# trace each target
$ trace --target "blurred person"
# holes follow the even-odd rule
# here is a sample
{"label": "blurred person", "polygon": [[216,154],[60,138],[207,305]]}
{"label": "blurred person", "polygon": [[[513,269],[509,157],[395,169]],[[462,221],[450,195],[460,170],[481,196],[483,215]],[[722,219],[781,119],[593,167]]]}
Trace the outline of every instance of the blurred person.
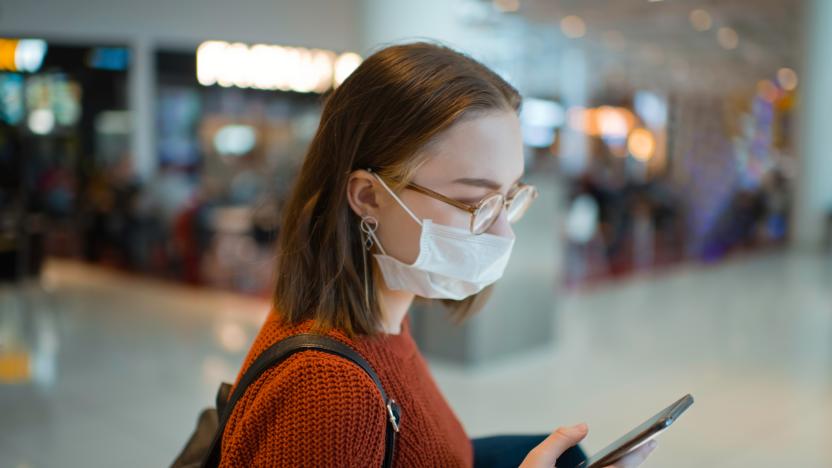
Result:
{"label": "blurred person", "polygon": [[23,182],[23,171],[22,142],[14,128],[0,118],[0,282],[13,281],[18,280],[19,266],[19,256],[21,233],[21,221],[25,212],[25,186]]}
{"label": "blurred person", "polygon": [[135,248],[137,252],[136,256],[140,261],[140,269],[168,274],[175,271],[180,271],[182,258],[175,239],[176,220],[190,208],[196,189],[196,184],[185,168],[169,164],[163,164],[150,180],[142,186],[133,203],[136,224],[140,229],[141,234],[134,236],[133,242],[137,243]]}
{"label": "blurred person", "polygon": [[105,261],[130,268],[136,265],[136,254],[133,247],[133,238],[138,231],[134,213],[134,206],[140,187],[132,168],[132,159],[129,153],[125,153],[113,164],[94,166],[90,172],[79,200],[77,214],[80,219],[84,237],[84,257],[92,262]]}
{"label": "blurred person", "polygon": [[765,228],[765,236],[768,240],[775,241],[785,240],[788,230],[789,208],[792,203],[787,179],[779,169],[773,169],[764,176],[762,185],[766,213]]}
{"label": "blurred person", "polygon": [[[309,149],[281,221],[273,307],[246,357],[237,381],[261,352],[285,337],[311,331],[325,334],[352,347],[372,365],[388,394],[398,402],[402,414],[392,463],[396,466],[478,466],[573,467],[587,458],[577,444],[588,434],[586,424],[561,428],[548,435],[504,436],[470,439],[433,378],[410,333],[409,309],[416,297],[443,300],[457,320],[463,320],[481,309],[493,283],[502,275],[515,241],[511,223],[519,219],[536,195],[536,189],[522,183],[524,164],[518,110],[522,99],[516,90],[493,72],[470,57],[438,44],[420,42],[387,47],[368,57],[326,100],[318,129]],[[341,357],[318,351],[298,352],[262,374],[237,403],[223,432],[220,466],[380,466],[384,460],[388,412],[373,381],[361,369]],[[619,468],[639,466],[654,446],[646,445],[615,465]]]}
{"label": "blurred person", "polygon": [[766,215],[765,196],[760,189],[740,189],[734,194],[730,204],[724,208],[717,219],[716,225],[708,235],[703,257],[707,260],[715,260],[722,257],[731,251],[738,248],[752,248],[758,246],[761,240],[761,227]]}

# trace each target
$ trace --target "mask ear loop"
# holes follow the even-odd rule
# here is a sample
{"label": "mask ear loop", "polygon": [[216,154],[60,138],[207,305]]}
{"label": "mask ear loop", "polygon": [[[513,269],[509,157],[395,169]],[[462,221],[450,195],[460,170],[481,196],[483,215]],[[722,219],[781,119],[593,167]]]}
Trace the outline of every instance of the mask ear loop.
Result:
{"label": "mask ear loop", "polygon": [[379,182],[382,186],[397,202],[414,220],[417,224],[422,225],[422,221],[406,206],[396,194],[392,191],[378,174],[374,173],[371,169],[367,169]]}
{"label": "mask ear loop", "polygon": [[375,232],[378,227],[378,221],[374,217],[367,215],[362,217],[360,224],[361,236],[364,249],[362,253],[363,265],[364,287],[365,306],[366,306],[368,312],[370,311],[369,290],[369,280],[368,276],[369,274],[367,258],[367,252],[372,249],[373,245],[377,243],[380,250],[384,253],[383,249],[375,236]]}

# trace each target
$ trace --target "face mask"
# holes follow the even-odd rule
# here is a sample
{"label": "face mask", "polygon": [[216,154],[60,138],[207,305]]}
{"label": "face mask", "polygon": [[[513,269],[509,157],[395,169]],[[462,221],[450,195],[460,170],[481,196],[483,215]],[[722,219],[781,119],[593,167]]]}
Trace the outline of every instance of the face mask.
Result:
{"label": "face mask", "polygon": [[388,288],[395,290],[404,290],[425,298],[461,300],[480,291],[500,278],[508,262],[514,242],[514,237],[503,237],[486,233],[475,235],[468,230],[434,223],[430,219],[420,220],[377,175],[376,177],[381,184],[399,204],[421,227],[419,254],[414,263],[409,265],[387,255],[376,236],[371,234],[381,253],[374,255]]}

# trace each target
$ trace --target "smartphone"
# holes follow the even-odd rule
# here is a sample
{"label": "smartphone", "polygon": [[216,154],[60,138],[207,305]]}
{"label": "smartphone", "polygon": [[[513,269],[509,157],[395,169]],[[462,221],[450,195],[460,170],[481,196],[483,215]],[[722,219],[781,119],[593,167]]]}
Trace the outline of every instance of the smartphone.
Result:
{"label": "smartphone", "polygon": [[578,468],[601,468],[614,463],[660,434],[664,431],[689,407],[693,404],[694,400],[691,395],[687,394],[654,416],[643,423],[579,465]]}

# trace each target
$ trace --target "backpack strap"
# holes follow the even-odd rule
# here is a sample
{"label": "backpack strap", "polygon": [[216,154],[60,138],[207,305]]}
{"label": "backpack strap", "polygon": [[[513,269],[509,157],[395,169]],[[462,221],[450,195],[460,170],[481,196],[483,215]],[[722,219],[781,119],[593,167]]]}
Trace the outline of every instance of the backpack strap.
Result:
{"label": "backpack strap", "polygon": [[298,352],[309,350],[321,351],[346,358],[361,367],[377,386],[387,410],[387,421],[383,467],[388,468],[392,466],[396,435],[399,430],[400,409],[397,403],[387,395],[378,376],[367,361],[351,347],[336,339],[321,334],[303,333],[285,338],[262,352],[248,368],[226,403],[218,408],[220,412],[219,428],[202,467],[211,468],[219,466],[223,432],[236,404],[244,394],[249,385],[253,383],[267,370],[277,365],[290,356]]}

